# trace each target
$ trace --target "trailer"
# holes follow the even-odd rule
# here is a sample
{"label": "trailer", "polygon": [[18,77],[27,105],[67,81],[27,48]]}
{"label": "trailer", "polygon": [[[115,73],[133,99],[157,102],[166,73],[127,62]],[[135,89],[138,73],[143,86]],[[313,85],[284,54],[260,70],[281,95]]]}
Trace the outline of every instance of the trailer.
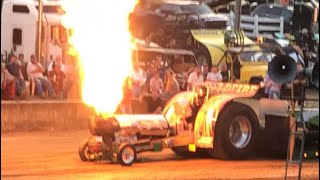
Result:
{"label": "trailer", "polygon": [[[1,19],[1,47],[2,59],[4,62],[14,46],[16,46],[16,55],[23,53],[25,57],[24,61],[28,62],[31,54],[35,54],[38,50],[38,11],[39,5],[38,1],[30,0],[5,0],[2,2]],[[42,56],[41,64],[52,55],[53,57],[60,55],[66,59],[67,55],[67,47],[68,31],[62,24],[61,19],[65,12],[62,7],[60,1],[43,0],[42,35],[41,33],[42,51],[41,58]]]}

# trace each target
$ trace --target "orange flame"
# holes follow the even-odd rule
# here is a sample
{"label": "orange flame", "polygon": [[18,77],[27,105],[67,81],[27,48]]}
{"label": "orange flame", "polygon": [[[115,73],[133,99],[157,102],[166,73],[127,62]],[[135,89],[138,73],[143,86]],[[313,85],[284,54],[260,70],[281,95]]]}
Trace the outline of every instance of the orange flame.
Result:
{"label": "orange flame", "polygon": [[77,51],[83,71],[82,78],[82,99],[87,104],[94,107],[97,113],[104,113],[109,114],[114,113],[123,96],[122,86],[125,79],[129,74],[132,69],[131,56],[131,36],[129,30],[129,26],[128,17],[130,12],[132,12],[137,1],[129,0],[116,0],[112,1],[92,0],[64,0],[62,5],[66,12],[62,22],[67,28],[72,29],[72,36],[69,41]]}

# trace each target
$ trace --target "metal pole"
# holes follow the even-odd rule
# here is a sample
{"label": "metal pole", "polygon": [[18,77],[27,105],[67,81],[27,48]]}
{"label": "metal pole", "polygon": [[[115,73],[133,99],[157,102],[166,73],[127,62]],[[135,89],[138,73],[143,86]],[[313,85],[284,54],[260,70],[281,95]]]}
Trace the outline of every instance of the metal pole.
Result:
{"label": "metal pole", "polygon": [[42,21],[43,11],[43,7],[42,0],[38,0],[39,3],[38,8],[38,49],[37,54],[38,62],[41,62],[42,45]]}
{"label": "metal pole", "polygon": [[234,14],[235,12],[234,26],[234,30],[240,30],[241,13],[241,0],[236,0],[236,1],[234,12],[235,10]]}

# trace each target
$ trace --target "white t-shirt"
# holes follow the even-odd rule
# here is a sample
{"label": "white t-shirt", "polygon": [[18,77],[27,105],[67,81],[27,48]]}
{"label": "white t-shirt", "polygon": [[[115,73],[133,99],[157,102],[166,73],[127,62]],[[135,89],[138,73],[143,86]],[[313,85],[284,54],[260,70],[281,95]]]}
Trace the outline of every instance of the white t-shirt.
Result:
{"label": "white t-shirt", "polygon": [[151,77],[150,84],[150,89],[151,93],[152,91],[156,91],[163,90],[164,88],[164,84],[161,78],[157,79],[153,77],[152,79]]}
{"label": "white t-shirt", "polygon": [[143,70],[141,69],[137,70],[139,71],[134,70],[131,76],[133,83],[136,83],[140,85],[141,86],[143,86],[145,84],[146,80],[146,76]]}
{"label": "white t-shirt", "polygon": [[[53,61],[51,61],[48,67],[48,72],[52,71],[53,70],[52,65],[53,67]],[[61,63],[61,70],[64,74],[65,72],[65,65]]]}
{"label": "white t-shirt", "polygon": [[207,79],[205,80],[210,81],[216,81],[221,82],[222,80],[222,76],[219,72],[217,73],[209,72],[207,75]]}
{"label": "white t-shirt", "polygon": [[[26,72],[27,71],[28,78],[43,77],[43,74],[41,72],[33,73],[31,72],[34,71],[37,69],[37,65],[33,64],[34,63],[29,62],[27,66]],[[39,62],[38,65],[40,65],[42,68],[42,66]]]}
{"label": "white t-shirt", "polygon": [[196,72],[192,72],[189,76],[188,81],[189,84],[198,83],[204,82],[204,79],[202,74],[201,74],[198,76]]}

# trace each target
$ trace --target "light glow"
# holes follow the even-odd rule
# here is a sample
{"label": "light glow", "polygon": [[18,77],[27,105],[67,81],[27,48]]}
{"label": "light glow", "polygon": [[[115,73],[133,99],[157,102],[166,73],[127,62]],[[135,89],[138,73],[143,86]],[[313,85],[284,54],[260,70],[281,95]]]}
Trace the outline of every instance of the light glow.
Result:
{"label": "light glow", "polygon": [[130,12],[132,12],[137,1],[133,0],[121,0],[111,1],[93,0],[89,1],[85,0],[63,0],[62,5],[66,12],[62,21],[63,25],[72,30],[72,37],[70,37],[68,42],[72,44],[74,48],[78,53],[82,71],[81,73],[82,93],[82,98],[83,102],[90,106],[93,106],[98,114],[113,114],[123,97],[123,84],[125,79],[132,70],[131,53],[131,36],[129,30],[129,26],[128,17]]}

